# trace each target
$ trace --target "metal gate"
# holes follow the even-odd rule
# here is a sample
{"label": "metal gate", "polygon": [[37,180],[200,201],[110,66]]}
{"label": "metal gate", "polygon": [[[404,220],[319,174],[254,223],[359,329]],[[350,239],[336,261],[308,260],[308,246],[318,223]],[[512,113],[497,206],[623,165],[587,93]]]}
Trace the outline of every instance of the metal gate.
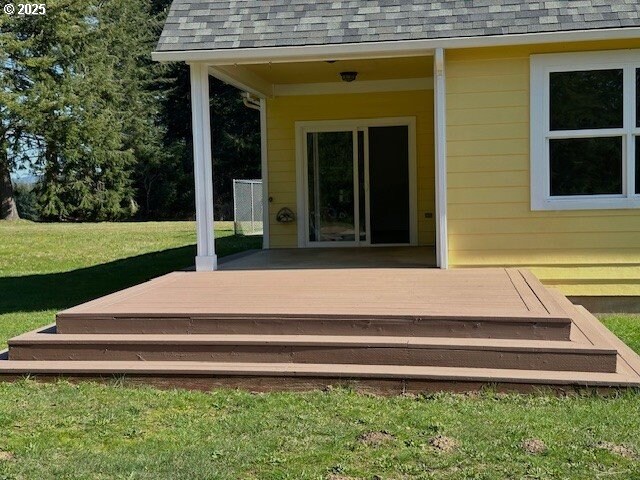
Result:
{"label": "metal gate", "polygon": [[250,235],[259,235],[263,233],[263,195],[262,180],[241,180],[233,179],[234,209],[234,230],[235,234]]}

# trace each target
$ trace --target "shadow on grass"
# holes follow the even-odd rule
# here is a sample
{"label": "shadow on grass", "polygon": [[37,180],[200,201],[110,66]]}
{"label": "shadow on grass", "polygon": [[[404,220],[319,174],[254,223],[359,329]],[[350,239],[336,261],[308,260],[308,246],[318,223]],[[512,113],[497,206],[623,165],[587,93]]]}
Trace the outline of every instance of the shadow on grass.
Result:
{"label": "shadow on grass", "polygon": [[[0,314],[6,313],[39,311],[56,309],[61,310],[140,283],[170,272],[192,266],[196,252],[195,244],[141,255],[67,272],[0,278]],[[253,248],[259,248],[261,244],[261,237],[230,236],[216,239],[217,252],[221,257]]]}

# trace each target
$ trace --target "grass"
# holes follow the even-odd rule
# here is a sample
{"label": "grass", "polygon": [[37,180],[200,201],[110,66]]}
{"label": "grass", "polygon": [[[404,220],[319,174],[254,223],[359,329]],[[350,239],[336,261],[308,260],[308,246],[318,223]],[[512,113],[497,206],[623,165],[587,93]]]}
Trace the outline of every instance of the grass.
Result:
{"label": "grass", "polygon": [[[163,391],[129,385],[126,379],[115,379],[109,384],[57,382],[45,385],[26,379],[20,382],[0,384],[0,479],[322,479],[371,478],[396,479],[640,479],[640,395],[632,391],[605,398],[601,396],[501,395],[488,390],[478,395],[443,394],[414,397],[378,398],[339,388],[327,392],[258,394],[229,390],[209,392]],[[54,311],[191,264],[194,253],[193,223],[102,224],[98,225],[46,225],[21,222],[0,225],[0,343],[16,334],[53,321]],[[640,349],[640,317],[614,314],[602,320],[634,348]],[[257,239],[234,237],[228,227],[217,232],[219,252],[228,253],[256,246]],[[528,453],[521,446],[526,439],[540,439],[547,447],[541,454]],[[441,435],[455,447],[449,452],[432,446],[434,437]],[[379,432],[379,442],[364,442],[370,432]]]}
{"label": "grass", "polygon": [[615,314],[611,315],[602,315],[599,317],[602,322],[622,340],[630,347],[637,352],[640,352],[640,315],[628,315]]}
{"label": "grass", "polygon": [[[195,254],[195,224],[191,222],[110,223],[94,224],[42,224],[20,221],[0,223],[0,346],[6,346],[6,340],[22,332],[53,322],[55,313],[60,310],[142,282],[166,273],[192,266]],[[261,246],[261,237],[234,236],[232,222],[220,222],[216,231],[216,246],[219,257]]]}
{"label": "grass", "polygon": [[[169,391],[89,384],[73,385],[62,382],[48,386],[25,382],[1,386],[0,427],[3,431],[0,448],[15,454],[15,459],[0,464],[0,472],[8,478],[59,479],[66,478],[191,479],[323,479],[333,473],[353,478],[531,479],[570,478],[580,479],[605,478],[631,479],[640,477],[640,467],[637,462],[597,447],[600,440],[637,447],[640,406],[635,395],[626,394],[614,399],[537,396],[498,396],[488,393],[479,396],[443,395],[415,398],[375,398],[344,390],[298,394],[285,393],[261,395],[225,390],[208,393]],[[429,442],[437,434],[455,439],[460,446],[451,453],[436,451]],[[520,447],[523,439],[540,438],[549,448],[541,455],[528,454]],[[380,445],[362,443],[361,435],[374,431],[386,431],[389,435]]]}

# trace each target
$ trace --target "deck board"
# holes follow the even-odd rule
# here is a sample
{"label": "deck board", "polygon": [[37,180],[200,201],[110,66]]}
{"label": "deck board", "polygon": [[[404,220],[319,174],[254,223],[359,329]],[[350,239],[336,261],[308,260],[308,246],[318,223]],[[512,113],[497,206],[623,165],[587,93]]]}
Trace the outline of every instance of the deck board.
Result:
{"label": "deck board", "polygon": [[344,316],[383,315],[446,316],[543,317],[564,316],[564,312],[554,306],[549,307],[543,302],[552,301],[550,296],[541,300],[532,287],[519,277],[519,270],[509,272],[505,269],[459,270],[444,271],[428,269],[373,268],[369,269],[324,269],[253,271],[175,272],[155,280],[64,311],[59,315],[204,315],[208,314],[297,315],[340,315]]}
{"label": "deck board", "polygon": [[313,377],[334,379],[345,378],[379,379],[398,378],[404,380],[428,380],[517,383],[548,385],[574,385],[603,386],[608,387],[613,385],[640,386],[640,380],[616,373],[545,371],[503,369],[370,365],[328,365],[324,364],[250,363],[176,362],[52,361],[46,362],[10,361],[4,366],[0,365],[0,372],[4,375],[16,375],[27,374],[64,376],[85,375],[91,378],[101,375],[131,375],[188,376],[227,377],[225,376],[288,378],[293,377]]}

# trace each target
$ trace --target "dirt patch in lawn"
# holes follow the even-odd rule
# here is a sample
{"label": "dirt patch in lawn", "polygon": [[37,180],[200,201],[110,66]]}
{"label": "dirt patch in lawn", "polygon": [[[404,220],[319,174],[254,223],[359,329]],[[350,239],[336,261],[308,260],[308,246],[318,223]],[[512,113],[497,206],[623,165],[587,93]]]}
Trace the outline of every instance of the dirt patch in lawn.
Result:
{"label": "dirt patch in lawn", "polygon": [[458,442],[453,438],[442,435],[435,436],[429,440],[429,445],[438,451],[446,453],[450,453],[458,448]]}
{"label": "dirt patch in lawn", "polygon": [[545,444],[542,440],[533,438],[534,439],[527,439],[523,441],[521,446],[523,450],[527,453],[534,455],[538,455],[546,452],[547,448]]}
{"label": "dirt patch in lawn", "polygon": [[635,451],[627,446],[616,444],[609,442],[601,441],[596,444],[596,447],[600,449],[605,450],[613,454],[629,459],[634,459],[637,455]]}
{"label": "dirt patch in lawn", "polygon": [[15,455],[12,453],[8,451],[4,451],[0,450],[0,462],[5,461],[10,461],[15,459]]}
{"label": "dirt patch in lawn", "polygon": [[358,440],[368,446],[378,446],[395,440],[395,436],[386,431],[374,431],[361,434],[358,438]]}

